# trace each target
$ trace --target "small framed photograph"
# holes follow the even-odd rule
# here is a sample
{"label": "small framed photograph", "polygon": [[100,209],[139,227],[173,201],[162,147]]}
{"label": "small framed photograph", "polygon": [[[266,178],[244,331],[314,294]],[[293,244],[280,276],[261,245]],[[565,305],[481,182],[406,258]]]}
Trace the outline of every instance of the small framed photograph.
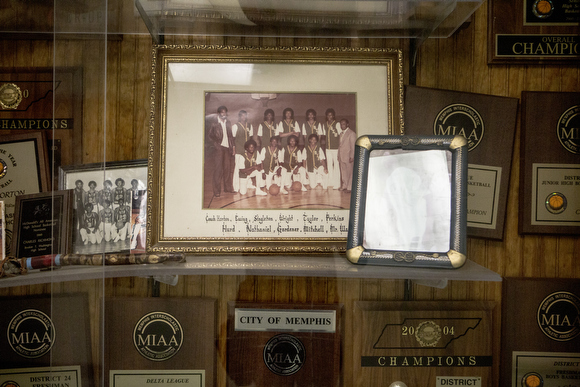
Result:
{"label": "small framed photograph", "polygon": [[[142,200],[146,197],[143,193],[147,185],[147,159],[111,162],[61,167],[59,175],[59,188],[73,191],[73,253],[78,254],[86,254],[131,251],[131,239],[134,232],[142,232],[141,224],[137,230],[132,221],[134,212],[138,213],[147,209]],[[147,218],[143,212],[142,219]]]}
{"label": "small framed photograph", "polygon": [[399,134],[402,128],[402,53],[395,49],[362,49],[285,47],[157,46],[154,51],[152,118],[150,130],[150,158],[151,178],[148,191],[149,224],[147,228],[148,250],[159,252],[178,251],[203,254],[256,254],[327,253],[345,252],[356,134]]}
{"label": "small framed photograph", "polygon": [[18,195],[46,192],[50,190],[47,144],[43,132],[37,131],[28,131],[24,133],[0,135],[0,200],[4,200],[5,212],[5,219],[6,253],[11,256],[11,252],[14,218],[15,200]]}
{"label": "small framed photograph", "polygon": [[71,189],[44,193],[20,195],[16,197],[15,211],[14,234],[11,251],[15,257],[22,258],[53,254],[67,254],[71,252],[72,240],[72,227],[73,213],[72,209],[73,195]]}
{"label": "small framed photograph", "polygon": [[462,266],[466,259],[466,246],[467,156],[467,140],[462,136],[361,136],[356,141],[354,177],[347,245],[347,259],[353,263],[360,264],[446,268],[457,268]]}

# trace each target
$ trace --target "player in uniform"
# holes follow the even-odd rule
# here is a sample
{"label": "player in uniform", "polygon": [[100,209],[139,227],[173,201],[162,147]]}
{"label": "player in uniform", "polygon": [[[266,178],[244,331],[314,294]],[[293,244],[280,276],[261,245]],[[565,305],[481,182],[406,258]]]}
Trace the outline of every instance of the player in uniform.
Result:
{"label": "player in uniform", "polygon": [[111,241],[114,237],[113,231],[114,213],[110,206],[111,204],[110,200],[106,199],[102,202],[103,209],[99,213],[100,226],[99,226],[102,237],[107,242]]}
{"label": "player in uniform", "polygon": [[306,152],[304,161],[303,162],[307,172],[308,180],[307,184],[313,189],[320,183],[323,189],[327,189],[328,185],[328,170],[326,164],[326,160],[324,152],[318,143],[318,136],[315,134],[311,134],[308,138],[308,144],[304,150]]}
{"label": "player in uniform", "polygon": [[116,209],[116,207],[124,205],[126,201],[127,195],[127,191],[125,187],[125,183],[124,179],[118,177],[115,181],[115,187],[113,190],[113,205]]}
{"label": "player in uniform", "polygon": [[119,240],[123,241],[130,237],[129,233],[131,216],[131,208],[127,205],[124,204],[124,199],[120,199],[118,203],[119,205],[114,211],[114,220],[113,227],[114,237],[113,241],[116,242]]}
{"label": "player in uniform", "polygon": [[285,189],[290,189],[293,181],[297,181],[302,184],[301,191],[307,191],[304,185],[306,174],[303,164],[303,152],[298,147],[298,138],[295,134],[288,137],[288,144],[279,151],[281,152],[282,166],[286,172],[283,174],[282,183]]}
{"label": "player in uniform", "polygon": [[90,203],[86,203],[85,207],[85,213],[83,214],[81,227],[80,229],[81,241],[86,245],[89,243],[93,244],[100,243],[102,240],[99,230],[99,219],[98,214],[93,211],[93,205]]}
{"label": "player in uniform", "polygon": [[239,172],[240,194],[246,195],[249,183],[252,178],[256,178],[256,195],[263,196],[267,196],[266,192],[262,191],[260,187],[264,186],[263,175],[263,169],[261,155],[256,150],[257,145],[253,139],[249,139],[244,146],[245,149],[244,154],[244,163],[240,169]]}
{"label": "player in uniform", "polygon": [[288,145],[288,141],[290,136],[294,135],[298,137],[301,135],[301,128],[298,122],[295,121],[294,116],[294,111],[290,108],[286,108],[283,112],[283,118],[278,124],[277,130],[277,134],[281,139],[281,145],[285,146]]}
{"label": "player in uniform", "polygon": [[286,170],[280,166],[283,162],[278,146],[280,138],[277,136],[272,136],[270,140],[269,146],[265,147],[260,151],[265,177],[265,185],[268,191],[272,184],[277,184],[280,188],[280,192],[283,194],[288,194],[288,191],[281,186],[282,176],[286,174]]}
{"label": "player in uniform", "polygon": [[276,125],[274,121],[275,117],[273,109],[267,109],[264,113],[264,120],[258,127],[258,131],[257,135],[260,142],[258,145],[260,151],[265,148],[270,144],[270,138],[276,135],[277,131]]}
{"label": "player in uniform", "polygon": [[335,118],[335,113],[334,109],[330,108],[326,110],[326,112],[325,133],[326,131],[326,144],[325,153],[328,172],[328,185],[333,187],[333,189],[338,190],[340,186],[340,168],[338,158],[338,150],[340,143],[340,135],[342,131],[339,123]]}
{"label": "player in uniform", "polygon": [[[316,111],[313,109],[308,109],[306,113],[306,121],[302,127],[302,137],[303,135],[302,141],[307,140],[311,134],[316,134],[318,138],[325,135],[324,127],[317,121],[316,116]],[[302,146],[306,146],[306,144],[298,144]]]}

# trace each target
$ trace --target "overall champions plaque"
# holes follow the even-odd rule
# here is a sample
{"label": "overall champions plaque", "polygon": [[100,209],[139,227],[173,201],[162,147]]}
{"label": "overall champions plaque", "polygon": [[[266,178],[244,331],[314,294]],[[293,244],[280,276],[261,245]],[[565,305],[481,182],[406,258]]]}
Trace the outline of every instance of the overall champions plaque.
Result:
{"label": "overall champions plaque", "polygon": [[407,86],[405,90],[405,135],[462,135],[468,140],[467,221],[467,236],[494,239],[502,239],[503,235],[507,204],[507,199],[514,141],[518,102],[516,98],[435,89],[412,86]]}
{"label": "overall champions plaque", "polygon": [[320,387],[331,387],[339,385],[340,363],[340,324],[341,305],[256,304],[230,302],[228,310],[227,362],[228,386],[285,387],[308,385]]}
{"label": "overall champions plaque", "polygon": [[578,28],[580,21],[580,5],[577,0],[522,0],[518,1],[504,0],[490,0],[488,12],[488,56],[490,64],[499,63],[515,63],[538,64],[551,63],[572,64],[577,63],[580,57],[580,37]]}
{"label": "overall champions plaque", "polygon": [[580,387],[580,279],[516,278],[505,278],[502,287],[502,345],[500,373],[500,387]]}
{"label": "overall champions plaque", "polygon": [[522,94],[522,107],[520,177],[520,207],[519,232],[525,234],[561,234],[580,235],[580,93],[524,92]]}
{"label": "overall champions plaque", "polygon": [[448,386],[466,385],[480,387],[492,385],[492,311],[494,304],[490,302],[385,302],[359,301],[355,303],[354,328],[355,332],[353,366],[357,386],[388,386],[396,382],[402,382],[409,386]]}
{"label": "overall champions plaque", "polygon": [[215,300],[206,298],[111,298],[105,300],[105,329],[106,333],[105,350],[105,374],[108,378],[109,386],[156,386],[174,384],[189,387],[215,386],[216,345],[215,340],[216,329]]}

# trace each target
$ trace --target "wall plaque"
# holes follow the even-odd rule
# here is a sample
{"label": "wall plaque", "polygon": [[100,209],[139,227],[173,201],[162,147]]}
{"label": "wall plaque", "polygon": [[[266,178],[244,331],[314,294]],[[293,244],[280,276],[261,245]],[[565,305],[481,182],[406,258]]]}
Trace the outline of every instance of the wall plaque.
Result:
{"label": "wall plaque", "polygon": [[500,0],[490,0],[488,4],[488,58],[490,63],[522,63],[533,64],[556,63],[576,63],[580,57],[580,36],[578,32],[578,26],[580,22],[580,4],[575,0],[524,0],[520,1]]}
{"label": "wall plaque", "polygon": [[[0,331],[4,339],[0,341],[0,363],[3,369],[2,373],[26,378],[26,382],[20,385],[39,385],[50,380],[44,379],[48,374],[61,378],[61,384],[68,377],[71,386],[78,385],[93,386],[92,372],[93,368],[91,351],[88,300],[86,294],[72,294],[32,297],[0,298],[0,309],[2,313],[0,320]],[[23,374],[15,369],[26,368]],[[56,382],[55,378],[50,382]]]}
{"label": "wall plaque", "polygon": [[105,374],[109,377],[107,381],[109,386],[120,386],[134,375],[137,380],[154,380],[158,383],[169,383],[168,380],[180,380],[183,385],[198,386],[200,372],[206,386],[213,386],[215,382],[216,345],[215,340],[216,329],[215,300],[207,298],[106,298],[105,303]]}
{"label": "wall plaque", "polygon": [[15,236],[12,240],[13,245],[11,251],[14,256],[20,258],[54,254],[66,254],[70,252],[72,241],[72,221],[73,217],[72,204],[73,194],[72,190],[63,190],[36,194],[20,195],[16,197],[15,212]]}
{"label": "wall plaque", "polygon": [[52,386],[81,387],[81,370],[80,366],[63,366],[59,367],[36,367],[16,369],[0,369],[0,386],[5,387],[34,386]]}
{"label": "wall plaque", "polygon": [[520,207],[519,232],[526,234],[567,234],[580,235],[580,93],[534,92],[522,92],[520,180]]}
{"label": "wall plaque", "polygon": [[341,305],[258,304],[250,303],[230,302],[228,309],[227,372],[230,386],[292,386],[299,385],[338,386],[340,371],[340,355]]}
{"label": "wall plaque", "polygon": [[12,244],[12,234],[14,219],[15,198],[19,195],[46,192],[50,186],[49,180],[47,151],[44,134],[39,131],[25,133],[0,136],[0,200],[4,200],[5,208],[5,229],[7,254],[11,254],[10,248]]}
{"label": "wall plaque", "polygon": [[442,385],[450,380],[469,380],[472,385],[492,386],[492,311],[494,304],[490,302],[378,302],[356,301],[354,312],[354,322],[355,336],[352,361],[355,375],[359,375],[356,386],[384,386],[399,381],[411,386]]}
{"label": "wall plaque", "polygon": [[405,90],[405,135],[462,135],[468,139],[467,224],[467,236],[502,240],[504,227],[517,113],[518,100],[514,98],[435,89],[412,86],[407,86]]}
{"label": "wall plaque", "polygon": [[524,278],[505,278],[502,287],[502,332],[500,382],[500,387],[541,386],[549,387],[560,386],[580,386],[580,279]]}
{"label": "wall plaque", "polygon": [[[83,93],[82,78],[82,69],[76,67],[32,68],[0,69],[0,135],[34,131],[41,131],[45,134],[50,154],[49,159],[56,172],[61,165],[69,165],[81,162],[82,144],[82,97]],[[58,176],[54,176],[54,187],[58,186]]]}

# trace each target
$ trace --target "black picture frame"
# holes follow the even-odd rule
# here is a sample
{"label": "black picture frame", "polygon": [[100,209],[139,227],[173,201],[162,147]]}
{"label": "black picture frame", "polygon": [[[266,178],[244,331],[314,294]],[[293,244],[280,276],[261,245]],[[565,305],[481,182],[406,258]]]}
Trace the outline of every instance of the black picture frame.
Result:
{"label": "black picture frame", "polygon": [[72,242],[72,222],[73,218],[72,203],[72,190],[62,190],[44,193],[20,195],[16,197],[15,207],[14,232],[11,250],[16,257],[21,258],[55,254],[66,254],[70,253]]}
{"label": "black picture frame", "polygon": [[[346,255],[350,262],[357,264],[443,268],[459,268],[466,262],[466,238],[467,166],[467,140],[462,136],[360,136],[356,143],[354,172]],[[365,242],[365,217],[369,212],[366,206],[377,204],[372,200],[367,202],[367,190],[369,183],[373,180],[389,183],[387,176],[396,180],[395,186],[404,182],[390,174],[398,168],[391,170],[387,168],[377,170],[381,176],[373,175],[373,179],[369,179],[369,167],[372,151],[380,151],[393,152],[403,154],[409,152],[422,152],[432,150],[447,151],[446,155],[449,172],[449,210],[448,224],[444,225],[449,231],[449,235],[443,242],[448,241],[449,249],[408,249],[392,248],[388,245],[376,248],[377,244]],[[381,207],[372,211],[373,219],[382,216]],[[389,230],[381,229],[386,236]],[[439,184],[436,188],[446,188]],[[432,224],[438,227],[443,224]]]}

